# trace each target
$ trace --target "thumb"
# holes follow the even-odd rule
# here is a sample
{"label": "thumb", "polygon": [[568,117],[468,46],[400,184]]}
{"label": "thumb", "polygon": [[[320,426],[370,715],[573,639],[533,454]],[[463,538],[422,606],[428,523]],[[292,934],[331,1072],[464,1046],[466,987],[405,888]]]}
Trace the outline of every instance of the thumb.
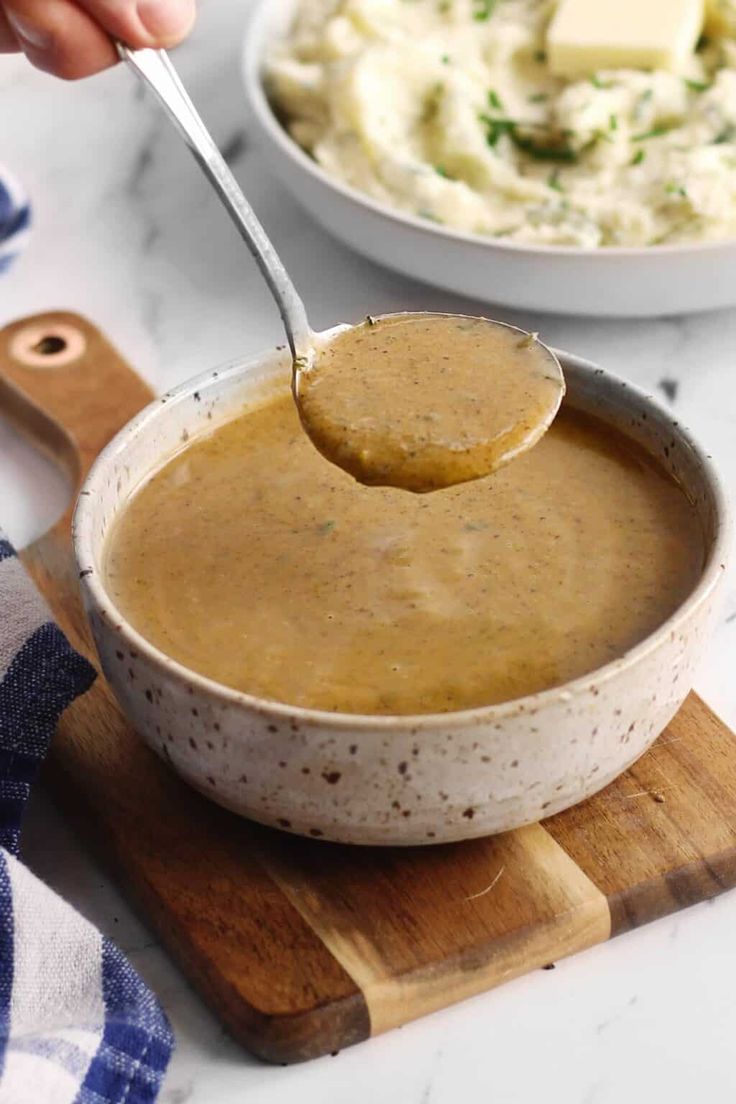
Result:
{"label": "thumb", "polygon": [[21,48],[17,37],[15,33],[12,29],[2,8],[0,8],[0,54],[18,52]]}
{"label": "thumb", "polygon": [[78,4],[107,32],[133,48],[154,46],[163,48],[176,45],[184,39],[191,30],[196,16],[194,0],[113,0],[77,0]]}

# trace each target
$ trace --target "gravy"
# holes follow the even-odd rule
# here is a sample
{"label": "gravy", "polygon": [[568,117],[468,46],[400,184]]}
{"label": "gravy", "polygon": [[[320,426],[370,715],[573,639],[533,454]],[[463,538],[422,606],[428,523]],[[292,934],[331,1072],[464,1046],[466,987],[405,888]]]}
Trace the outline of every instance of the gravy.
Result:
{"label": "gravy", "polygon": [[553,354],[533,336],[508,326],[480,318],[437,314],[401,314],[368,320],[337,335],[316,356],[314,366],[298,374],[296,396],[302,422],[312,441],[327,458],[365,484],[393,486],[416,492],[426,492],[485,476],[536,442],[554,418],[565,390],[562,372]]}
{"label": "gravy", "polygon": [[593,418],[564,407],[539,444],[491,477],[419,497],[389,488],[368,489],[325,460],[306,439],[290,396],[285,392],[188,446],[143,485],[128,504],[109,539],[106,567],[109,590],[123,614],[152,643],[189,668],[237,690],[291,704],[346,713],[393,714],[442,712],[501,702],[568,681],[620,656],[659,626],[689,594],[702,569],[704,546],[697,515],[678,485],[635,445]]}

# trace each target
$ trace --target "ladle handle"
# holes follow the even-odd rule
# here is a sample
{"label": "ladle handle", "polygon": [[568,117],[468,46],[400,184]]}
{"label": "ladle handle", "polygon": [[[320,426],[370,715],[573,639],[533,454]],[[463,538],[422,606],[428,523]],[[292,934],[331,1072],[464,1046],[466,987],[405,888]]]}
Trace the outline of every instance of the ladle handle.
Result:
{"label": "ladle handle", "polygon": [[166,52],[162,50],[146,49],[134,50],[117,41],[117,52],[156,94],[206,175],[211,182],[256,261],[277,303],[295,361],[308,357],[312,336],[304,306],[283,264],[195,108]]}

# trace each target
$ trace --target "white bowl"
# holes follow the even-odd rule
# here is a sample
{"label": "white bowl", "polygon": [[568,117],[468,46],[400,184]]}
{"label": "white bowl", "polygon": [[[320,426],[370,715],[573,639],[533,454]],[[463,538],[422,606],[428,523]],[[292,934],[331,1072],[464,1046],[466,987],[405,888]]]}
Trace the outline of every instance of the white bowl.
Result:
{"label": "white bowl", "polygon": [[694,670],[704,648],[727,558],[727,504],[714,466],[690,435],[647,395],[584,361],[559,353],[568,387],[565,403],[591,412],[631,436],[676,473],[699,512],[707,545],[702,575],[683,604],[653,634],[617,660],[564,685],[506,703],[445,714],[391,717],[331,713],[282,704],[230,689],[189,670],[144,639],[115,605],[105,584],[104,550],[107,537],[130,493],[180,447],[183,434],[193,438],[235,417],[265,389],[289,389],[291,365],[287,354],[271,351],[188,382],[144,409],[99,455],[80,495],[74,519],[74,540],[84,599],[105,675],[137,732],[192,785],[222,806],[268,825],[339,842],[367,844],[431,844],[496,833],[555,814],[601,789],[647,750],[678,709],[692,685]]}
{"label": "white bowl", "polygon": [[437,286],[487,302],[558,313],[606,316],[651,316],[692,312],[736,305],[736,240],[633,248],[614,247],[597,250],[558,246],[532,246],[463,233],[390,209],[330,177],[291,139],[274,114],[263,90],[262,67],[271,42],[287,30],[299,0],[257,0],[253,8],[244,43],[243,72],[246,93],[260,150],[267,164],[311,215],[337,237],[376,262]]}

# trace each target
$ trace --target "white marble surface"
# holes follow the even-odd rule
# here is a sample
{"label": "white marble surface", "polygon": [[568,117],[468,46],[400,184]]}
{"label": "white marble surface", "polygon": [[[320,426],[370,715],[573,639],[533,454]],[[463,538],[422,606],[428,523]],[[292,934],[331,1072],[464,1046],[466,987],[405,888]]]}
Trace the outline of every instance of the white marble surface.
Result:
{"label": "white marble surface", "polygon": [[[399,1031],[307,1066],[273,1068],[257,1063],[227,1038],[111,884],[40,795],[29,818],[25,850],[29,863],[120,944],[161,996],[174,1024],[179,1045],[161,1097],[163,1104],[282,1104],[295,1099],[313,1104],[451,1104],[463,1098],[503,1104],[607,1104],[735,1099],[733,1042],[736,1025],[736,893],[668,919]],[[0,281],[0,322],[45,308],[76,308],[104,327],[135,366],[160,389],[218,362],[280,340],[279,322],[250,260],[183,150],[151,102],[144,100],[129,74],[118,71],[72,87],[30,71],[20,60],[0,58],[0,157],[24,179],[34,198],[36,217],[34,243],[9,277]],[[474,305],[406,281],[355,258],[313,226],[260,166],[249,144],[237,73],[237,45],[248,2],[208,0],[193,40],[178,53],[177,63],[307,300],[315,326],[403,307],[473,309]],[[496,313],[540,330],[546,340],[582,354],[666,396],[715,453],[731,486],[736,486],[736,317],[734,312],[628,323]],[[50,521],[63,504],[64,484],[0,421],[0,520],[18,544],[29,540]],[[722,618],[697,684],[715,708],[736,726],[736,573],[732,572]]]}

